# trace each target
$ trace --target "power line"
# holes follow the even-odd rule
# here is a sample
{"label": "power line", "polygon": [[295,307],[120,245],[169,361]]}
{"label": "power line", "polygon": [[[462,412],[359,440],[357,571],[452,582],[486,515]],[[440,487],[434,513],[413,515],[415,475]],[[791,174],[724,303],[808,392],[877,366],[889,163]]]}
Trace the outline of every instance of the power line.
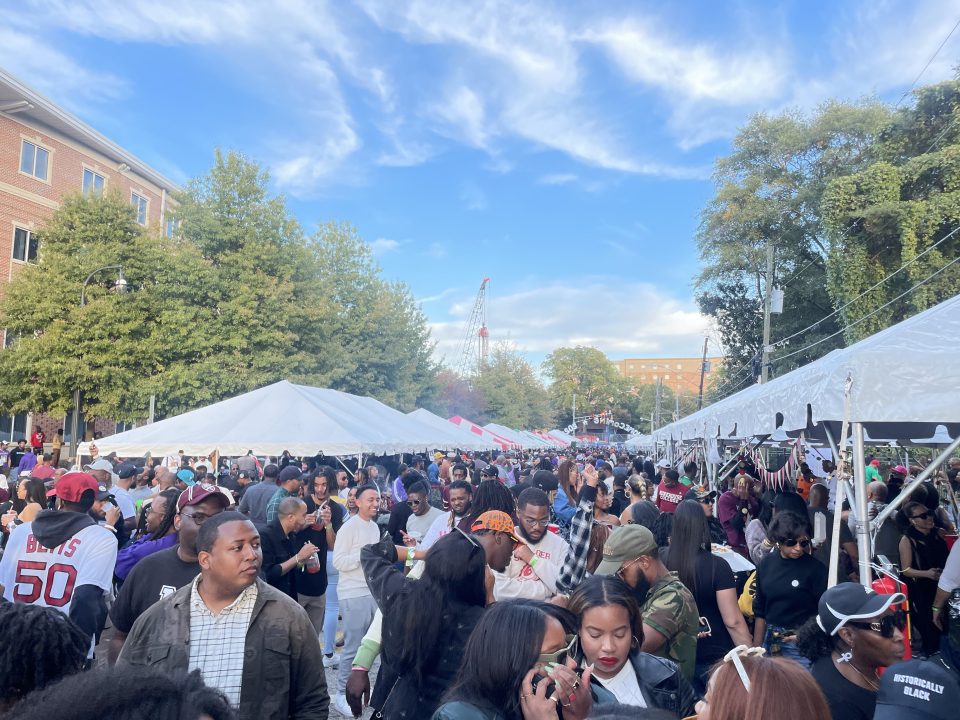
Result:
{"label": "power line", "polygon": [[919,80],[929,67],[951,37],[960,25],[959,19],[931,56],[913,81],[897,102],[894,107],[898,107],[907,96]]}
{"label": "power line", "polygon": [[955,263],[960,262],[960,255],[937,270],[902,293],[853,322],[849,324],[844,328],[832,334],[790,353],[778,356],[777,361],[791,357],[833,338],[860,324],[893,303],[909,294],[919,287],[925,284]]}
{"label": "power line", "polygon": [[[773,343],[773,348],[780,347],[791,339],[805,333],[810,330],[816,327],[824,321],[839,313],[863,297],[871,292],[891,278],[914,263],[958,232],[960,230],[959,226],[935,243],[927,248],[916,256],[902,265],[897,269],[845,304],[807,327],[792,334]],[[787,356],[781,356],[780,359]]]}

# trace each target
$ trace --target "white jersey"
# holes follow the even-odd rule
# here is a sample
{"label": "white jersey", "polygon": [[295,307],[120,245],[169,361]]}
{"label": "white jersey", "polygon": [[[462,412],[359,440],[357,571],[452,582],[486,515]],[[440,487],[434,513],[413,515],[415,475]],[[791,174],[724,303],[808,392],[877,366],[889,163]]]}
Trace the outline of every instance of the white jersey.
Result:
{"label": "white jersey", "polygon": [[49,549],[41,545],[32,534],[32,523],[24,523],[12,532],[0,563],[0,584],[4,589],[4,598],[13,601],[55,608],[69,616],[75,587],[94,584],[105,592],[110,592],[118,548],[116,538],[110,531],[97,525],[86,526],[58,547]]}

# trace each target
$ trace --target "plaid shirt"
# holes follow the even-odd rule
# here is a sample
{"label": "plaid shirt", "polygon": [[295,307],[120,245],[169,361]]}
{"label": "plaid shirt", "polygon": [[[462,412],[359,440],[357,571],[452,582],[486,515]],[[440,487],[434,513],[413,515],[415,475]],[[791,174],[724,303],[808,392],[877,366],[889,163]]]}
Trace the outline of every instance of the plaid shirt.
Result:
{"label": "plaid shirt", "polygon": [[198,586],[202,576],[198,575],[193,582],[190,601],[189,658],[189,670],[200,669],[205,684],[218,689],[224,693],[233,707],[238,707],[240,703],[246,636],[258,594],[257,585],[253,584],[244,590],[236,599],[217,614],[211,612],[199,595]]}
{"label": "plaid shirt", "polygon": [[284,487],[278,487],[276,491],[269,501],[266,508],[266,519],[268,523],[276,519],[278,512],[278,507],[281,501],[288,497],[294,497],[294,494],[289,492]]}
{"label": "plaid shirt", "polygon": [[584,579],[589,551],[591,530],[593,523],[593,512],[596,496],[596,488],[584,484],[580,490],[578,507],[570,523],[569,544],[569,550],[557,581],[557,591],[560,595],[569,593]]}

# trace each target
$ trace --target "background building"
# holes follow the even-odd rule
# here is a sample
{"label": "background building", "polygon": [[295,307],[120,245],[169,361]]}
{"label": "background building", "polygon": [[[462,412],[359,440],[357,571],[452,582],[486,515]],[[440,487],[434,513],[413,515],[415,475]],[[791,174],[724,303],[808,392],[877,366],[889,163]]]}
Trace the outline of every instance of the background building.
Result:
{"label": "background building", "polygon": [[[59,206],[61,199],[71,193],[96,193],[117,190],[135,207],[138,221],[145,226],[162,224],[167,231],[166,215],[171,193],[178,189],[175,184],[137,158],[0,68],[0,297],[5,286],[25,264],[36,261],[43,251],[33,235]],[[33,424],[41,427],[50,439],[58,428],[64,428],[69,442],[70,423],[64,418],[22,413],[15,416],[0,414],[0,439],[14,440],[27,436]],[[88,436],[95,430],[108,434],[117,430],[115,423],[99,419],[96,423],[86,423]]]}
{"label": "background building", "polygon": [[[702,357],[693,358],[631,358],[612,361],[620,375],[643,384],[654,384],[661,378],[663,386],[672,390],[678,396],[696,396],[699,390]],[[704,380],[704,391],[709,387],[711,379],[721,367],[724,357],[707,357],[707,369]]]}

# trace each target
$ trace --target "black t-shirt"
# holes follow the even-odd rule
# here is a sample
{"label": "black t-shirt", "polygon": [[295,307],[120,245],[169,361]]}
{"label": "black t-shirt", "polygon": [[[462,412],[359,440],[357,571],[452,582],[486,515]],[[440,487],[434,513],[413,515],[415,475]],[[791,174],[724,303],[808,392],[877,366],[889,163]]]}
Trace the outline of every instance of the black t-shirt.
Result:
{"label": "black t-shirt", "polygon": [[757,569],[756,594],[753,607],[756,617],[765,619],[767,624],[788,629],[797,629],[817,613],[819,598],[827,590],[827,568],[811,555],[806,554],[797,559],[784,559],[776,549],[765,557]]}
{"label": "black t-shirt", "polygon": [[181,560],[177,554],[177,545],[149,555],[138,562],[128,575],[112,607],[110,615],[114,625],[120,632],[129,633],[136,619],[154,603],[190,583],[201,572],[198,562],[187,563]]}
{"label": "black t-shirt", "polygon": [[[719,590],[736,589],[736,579],[730,566],[727,562],[709,552],[703,550],[698,553],[696,569],[696,587],[688,588],[694,595],[700,618],[700,632],[706,632],[703,619],[709,623],[710,635],[698,639],[696,663],[713,663],[727,653],[733,646],[733,641],[725,625],[717,603],[716,594]],[[669,554],[669,547],[661,551],[661,557],[666,564]]]}
{"label": "black t-shirt", "polygon": [[[298,549],[307,542],[311,542],[319,548],[320,570],[315,573],[300,572],[297,581],[297,590],[299,594],[318,597],[325,594],[328,581],[326,571],[327,552],[328,548],[327,543],[326,530],[314,530],[310,524],[304,530],[297,534],[295,544]],[[328,500],[328,504],[331,510],[331,524],[335,533],[339,532],[344,520],[346,509],[338,503]],[[304,498],[308,509],[308,515],[316,512],[317,504],[311,495]]]}
{"label": "black t-shirt", "polygon": [[9,467],[12,469],[18,468],[20,462],[25,454],[28,452],[26,448],[21,448],[17,447],[10,451],[9,459],[10,463]]}
{"label": "black t-shirt", "polygon": [[414,513],[411,507],[407,502],[402,502],[394,505],[391,511],[387,527],[387,531],[391,536],[396,545],[403,545],[403,539],[400,532],[406,530],[406,524],[409,518]]}
{"label": "black t-shirt", "polygon": [[876,694],[858,686],[846,679],[837,669],[832,657],[828,655],[817,660],[811,668],[811,673],[825,696],[830,707],[832,717],[847,720],[870,720],[874,717],[876,701]]}

